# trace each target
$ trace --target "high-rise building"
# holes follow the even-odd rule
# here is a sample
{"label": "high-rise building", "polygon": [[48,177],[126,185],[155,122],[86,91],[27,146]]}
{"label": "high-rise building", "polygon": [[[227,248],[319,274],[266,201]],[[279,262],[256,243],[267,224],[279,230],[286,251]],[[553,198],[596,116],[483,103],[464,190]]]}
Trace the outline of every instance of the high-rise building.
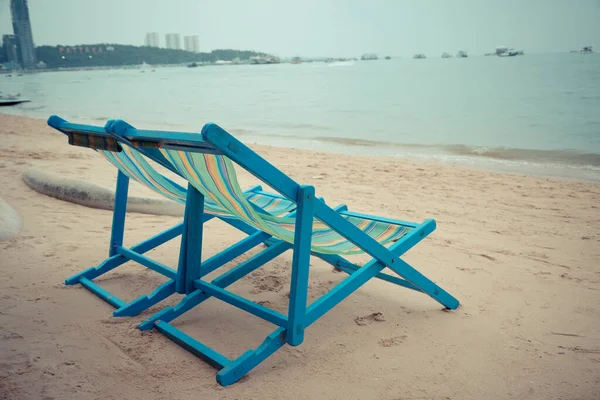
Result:
{"label": "high-rise building", "polygon": [[3,46],[3,50],[5,53],[5,59],[7,63],[20,64],[19,59],[18,48],[19,48],[16,36],[14,35],[3,35],[3,41],[2,39]]}
{"label": "high-rise building", "polygon": [[156,32],[148,32],[150,33],[146,33],[144,44],[145,46],[154,47],[160,47],[159,44],[159,34]]}
{"label": "high-rise building", "polygon": [[192,36],[184,36],[184,47],[185,51],[191,52],[198,53],[200,52],[199,41],[199,37],[196,35]]}
{"label": "high-rise building", "polygon": [[165,35],[165,39],[166,43],[165,44],[167,49],[177,49],[177,50],[181,49],[180,36],[179,34],[175,33],[169,33]]}
{"label": "high-rise building", "polygon": [[11,0],[11,9],[13,29],[18,46],[19,61],[23,68],[28,69],[35,68],[36,64],[36,55],[29,15],[27,0]]}

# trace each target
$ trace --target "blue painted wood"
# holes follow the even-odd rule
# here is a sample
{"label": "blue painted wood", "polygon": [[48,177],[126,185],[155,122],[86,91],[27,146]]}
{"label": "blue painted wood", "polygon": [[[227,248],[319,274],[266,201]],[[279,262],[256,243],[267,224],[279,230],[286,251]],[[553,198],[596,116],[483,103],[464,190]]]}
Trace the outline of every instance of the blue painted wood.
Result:
{"label": "blue painted wood", "polygon": [[[327,293],[312,303],[307,310],[307,325],[310,325],[342,301],[369,280],[375,276],[385,268],[385,265],[374,259],[362,267],[357,271],[335,286]],[[428,234],[434,230],[436,224],[428,223],[424,223],[419,227],[403,237],[397,242],[391,245],[388,250],[396,256],[404,253],[421,241]]]}
{"label": "blue painted wood", "polygon": [[152,329],[157,321],[161,321],[167,323],[180,316],[211,296],[200,290],[195,290],[195,291],[183,297],[181,301],[175,307],[167,307],[138,324],[138,329],[145,331]]}
{"label": "blue painted wood", "polygon": [[[376,278],[413,290],[421,292],[421,289],[413,285],[409,282],[400,278],[383,273],[380,272],[373,277]],[[347,265],[348,264],[343,264],[336,267],[350,275],[362,268],[353,264]]]}
{"label": "blue painted wood", "polygon": [[[66,285],[73,285],[79,283],[80,278],[84,277],[90,280],[92,280],[98,277],[129,261],[130,260],[126,257],[119,254],[108,258],[101,263],[96,268],[92,267],[78,273],[64,280]],[[181,234],[183,224],[181,223],[133,246],[129,249],[132,251],[139,254],[143,254],[168,241]]]}
{"label": "blue painted wood", "polygon": [[187,220],[186,234],[187,244],[185,247],[186,254],[184,270],[185,270],[185,294],[191,293],[194,289],[194,280],[200,278],[201,274],[201,261],[203,226],[204,204],[204,197],[193,185],[189,184],[188,187],[186,203],[186,209],[189,208],[189,212]]}
{"label": "blue painted wood", "polygon": [[[211,284],[220,288],[225,288],[263,265],[278,256],[292,246],[286,242],[281,241],[270,247],[264,250],[225,273],[214,279]],[[148,330],[152,329],[154,321],[159,320],[169,322],[185,313],[201,303],[212,296],[199,289],[187,295],[174,307],[167,307],[139,324],[138,328],[142,330]]]}
{"label": "blue painted wood", "polygon": [[113,312],[113,317],[130,317],[135,316],[166,298],[175,293],[175,281],[172,279],[157,287],[149,296],[141,296],[119,308]]}
{"label": "blue painted wood", "polygon": [[369,220],[398,225],[414,228],[420,225],[414,222],[410,222],[401,220],[377,216],[349,211],[343,211],[339,214],[356,217]]}
{"label": "blue painted wood", "polygon": [[236,307],[246,311],[278,326],[286,327],[288,322],[287,316],[244,298],[234,293],[230,292],[210,283],[199,280],[195,280],[195,284],[197,288],[215,297]]}
{"label": "blue painted wood", "polygon": [[269,239],[272,236],[262,231],[257,231],[257,232],[240,241],[217,254],[202,262],[200,277],[204,276],[210,273],[233,260],[253,248]]}
{"label": "blue painted wood", "polygon": [[117,253],[125,256],[130,259],[171,279],[175,279],[177,272],[174,270],[168,267],[149,258],[134,252],[127,248],[120,246],[117,249]]}
{"label": "blue painted wood", "polygon": [[109,256],[114,256],[116,253],[116,247],[122,246],[123,242],[126,211],[129,182],[129,178],[118,169],[116,188],[116,191],[114,203],[113,216],[109,252]]}
{"label": "blue painted wood", "polygon": [[105,267],[109,271],[124,263],[128,261],[127,259],[119,255],[107,259],[97,267],[91,267],[75,274],[65,280],[65,285],[72,285],[79,284],[80,279],[85,278],[91,280],[105,272],[97,273],[101,267]]}
{"label": "blue painted wood", "polygon": [[135,128],[124,121],[120,120],[110,120],[105,124],[104,131],[118,141],[136,149],[146,156],[177,175],[181,175],[177,170],[166,158],[157,147],[136,147],[130,140],[123,136],[123,134],[130,130],[135,132]]}
{"label": "blue painted wood", "polygon": [[168,324],[161,321],[159,321],[154,324],[158,330],[175,342],[217,369],[221,369],[231,363],[231,360],[195,339]]}
{"label": "blue painted wood", "polygon": [[[354,244],[412,284],[420,288],[422,292],[427,294],[435,300],[449,309],[454,309],[458,307],[459,303],[454,297],[413,268],[365,233],[346,220],[324,203],[319,201],[315,201],[314,210],[316,217]],[[430,225],[435,228],[435,220],[428,220],[423,223]],[[418,232],[424,234],[422,230]]]}
{"label": "blue painted wood", "polygon": [[256,350],[249,350],[233,361],[217,373],[217,382],[223,386],[231,385],[239,380],[251,370],[262,362],[280,348],[285,345],[285,328],[279,328],[270,334]]}
{"label": "blue painted wood", "polygon": [[[315,256],[325,261],[344,272],[350,274],[363,267],[354,264],[344,258],[337,255],[327,254],[311,253]],[[379,273],[373,278],[376,278],[392,283],[414,290],[421,292],[421,289],[404,280],[400,278],[383,273]]]}
{"label": "blue painted wood", "polygon": [[78,124],[73,124],[55,115],[51,115],[47,121],[48,125],[66,135],[70,132],[75,131],[87,132],[98,136],[108,136],[104,129],[100,127]]}
{"label": "blue painted wood", "polygon": [[249,259],[216,278],[211,282],[212,284],[222,288],[226,287],[267,263],[292,247],[290,244],[286,242],[280,241],[258,253]]}
{"label": "blue painted wood", "polygon": [[289,323],[287,327],[287,335],[286,340],[289,345],[296,346],[302,343],[304,339],[306,305],[307,301],[311,246],[313,219],[313,207],[315,195],[315,189],[311,186],[301,186],[298,191],[297,206],[297,212],[295,225],[290,292],[290,299],[288,309],[288,317]]}
{"label": "blue painted wood", "polygon": [[126,303],[122,300],[113,294],[107,291],[95,283],[90,280],[86,278],[81,278],[80,283],[89,290],[105,301],[117,308],[124,306]]}
{"label": "blue painted wood", "polygon": [[167,131],[139,130],[134,128],[123,120],[113,120],[105,127],[105,131],[113,133],[128,141],[144,142],[144,145],[139,147],[158,147],[159,144],[162,147],[176,147],[184,149],[187,151],[194,151],[215,154],[220,153],[216,147],[210,143],[205,141],[202,136],[196,133],[176,132]]}
{"label": "blue painted wood", "polygon": [[173,239],[181,234],[183,230],[183,223],[180,223],[168,229],[137,244],[131,247],[130,250],[137,253],[142,254],[163,244]]}

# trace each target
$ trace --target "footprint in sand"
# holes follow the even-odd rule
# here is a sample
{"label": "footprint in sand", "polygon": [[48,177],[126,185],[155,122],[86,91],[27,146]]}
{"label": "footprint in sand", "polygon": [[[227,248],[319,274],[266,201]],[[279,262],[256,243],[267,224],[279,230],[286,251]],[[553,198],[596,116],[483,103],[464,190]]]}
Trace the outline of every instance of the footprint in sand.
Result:
{"label": "footprint in sand", "polygon": [[282,288],[284,283],[282,278],[271,275],[263,276],[255,278],[252,283],[256,287],[250,293],[255,294],[266,292],[279,292]]}
{"label": "footprint in sand", "polygon": [[375,312],[368,315],[360,317],[356,317],[354,320],[357,325],[361,326],[365,326],[375,321],[380,322],[385,322],[386,320],[382,312]]}
{"label": "footprint in sand", "polygon": [[402,336],[397,336],[390,338],[385,339],[381,339],[378,341],[378,345],[382,347],[393,347],[402,344],[407,337],[407,335],[400,335]]}

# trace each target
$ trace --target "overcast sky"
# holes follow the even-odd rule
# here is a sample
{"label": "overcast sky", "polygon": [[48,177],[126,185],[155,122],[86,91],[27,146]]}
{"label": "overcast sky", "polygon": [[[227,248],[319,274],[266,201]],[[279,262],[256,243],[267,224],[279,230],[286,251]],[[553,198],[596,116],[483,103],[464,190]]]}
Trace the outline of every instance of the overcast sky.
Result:
{"label": "overcast sky", "polygon": [[[505,45],[530,52],[547,52],[577,49],[584,45],[593,45],[600,51],[600,0],[226,0],[28,0],[35,45],[111,43],[143,45],[145,32],[159,32],[162,47],[165,33],[174,32],[183,35],[199,35],[201,50],[208,51],[218,48],[253,49],[284,56],[357,56],[366,52],[403,56],[419,52],[436,55],[444,51],[468,50],[472,54],[490,52],[496,45]],[[9,0],[0,0],[0,34],[11,33]]]}

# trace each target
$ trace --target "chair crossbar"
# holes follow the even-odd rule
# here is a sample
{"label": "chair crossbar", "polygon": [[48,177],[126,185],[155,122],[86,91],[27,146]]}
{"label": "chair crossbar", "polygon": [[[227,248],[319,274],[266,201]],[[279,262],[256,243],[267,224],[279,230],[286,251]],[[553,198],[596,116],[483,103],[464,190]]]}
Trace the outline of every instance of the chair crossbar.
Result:
{"label": "chair crossbar", "polygon": [[356,217],[363,219],[380,222],[387,223],[394,225],[398,225],[405,226],[411,228],[415,228],[420,225],[417,223],[400,220],[371,215],[367,214],[350,211],[343,211],[338,214],[349,216]]}
{"label": "chair crossbar", "polygon": [[116,249],[117,253],[125,257],[159,273],[171,279],[175,278],[177,274],[175,270],[151,259],[135,252],[134,252],[127,248],[119,245]]}
{"label": "chair crossbar", "polygon": [[[270,246],[211,281],[212,286],[224,289],[283,253],[292,247],[286,242],[281,241],[271,246]],[[212,296],[207,293],[199,289],[181,299],[179,304],[174,307],[167,307],[161,311],[147,319],[141,322],[137,327],[141,330],[148,330],[152,329],[154,322],[159,320],[164,322],[168,322],[182,315]],[[196,280],[193,284],[197,284],[200,280]]]}
{"label": "chair crossbar", "polygon": [[201,280],[194,281],[194,286],[210,295],[234,306],[250,313],[271,323],[282,327],[286,327],[289,319],[284,315],[247,299],[234,293],[228,291],[217,286]]}
{"label": "chair crossbar", "polygon": [[180,330],[167,323],[161,321],[155,322],[155,327],[163,334],[193,354],[202,359],[210,365],[217,369],[221,369],[230,364],[231,360],[214,350]]}
{"label": "chair crossbar", "polygon": [[127,303],[119,298],[115,295],[102,288],[102,287],[90,280],[86,278],[80,278],[78,282],[80,283],[89,290],[95,294],[103,300],[112,305],[116,308],[120,308],[126,305]]}

